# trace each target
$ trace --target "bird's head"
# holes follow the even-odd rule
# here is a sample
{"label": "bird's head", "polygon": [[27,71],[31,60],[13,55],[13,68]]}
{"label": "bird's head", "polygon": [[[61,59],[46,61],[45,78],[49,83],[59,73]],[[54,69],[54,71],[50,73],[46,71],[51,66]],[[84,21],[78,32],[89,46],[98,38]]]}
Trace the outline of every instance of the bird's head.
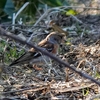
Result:
{"label": "bird's head", "polygon": [[54,43],[59,44],[65,41],[66,37],[67,36],[63,33],[53,32],[51,33],[46,37],[47,41],[53,44],[56,44]]}

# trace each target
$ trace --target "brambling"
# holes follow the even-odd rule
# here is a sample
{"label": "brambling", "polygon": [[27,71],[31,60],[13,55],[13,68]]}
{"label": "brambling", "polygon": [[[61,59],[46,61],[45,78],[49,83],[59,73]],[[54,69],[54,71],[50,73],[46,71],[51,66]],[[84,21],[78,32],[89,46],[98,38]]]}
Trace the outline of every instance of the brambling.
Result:
{"label": "brambling", "polygon": [[[42,65],[46,62],[50,61],[50,58],[46,56],[41,54],[41,53],[37,51],[33,48],[32,48],[27,52],[26,52],[21,56],[10,64],[9,66],[18,65],[23,64],[27,64],[28,63],[32,65],[34,64],[38,65]],[[60,43],[61,45],[61,41],[62,43],[64,38],[65,40],[65,34],[63,33],[53,32],[48,35],[47,36],[45,39],[38,43],[38,46],[41,47],[49,52],[54,53],[52,54],[57,54],[59,46]]]}

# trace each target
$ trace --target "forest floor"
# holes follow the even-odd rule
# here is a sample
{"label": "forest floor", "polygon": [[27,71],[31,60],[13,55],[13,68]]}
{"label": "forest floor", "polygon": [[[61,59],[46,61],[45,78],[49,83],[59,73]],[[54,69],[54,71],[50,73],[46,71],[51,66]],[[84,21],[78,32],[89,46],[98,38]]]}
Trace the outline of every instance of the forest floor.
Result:
{"label": "forest floor", "polygon": [[[75,72],[54,61],[52,61],[52,64],[46,64],[43,66],[39,66],[40,69],[34,69],[34,68],[27,65],[13,66],[8,69],[10,70],[5,71],[1,70],[0,87],[1,94],[0,96],[1,100],[95,100],[100,100],[100,87],[96,84],[85,78],[79,75]],[[66,43],[60,45],[60,47],[59,52],[57,56],[74,67],[78,70],[82,71],[83,73],[87,73],[99,81],[100,81],[100,16],[94,15],[89,15],[83,16],[85,15],[80,15],[76,16],[77,19],[72,18],[74,17],[69,16],[65,16],[61,14],[59,14],[56,20],[54,20],[56,24],[69,33],[69,34],[66,39]],[[13,33],[20,35],[22,34],[23,39],[24,38],[29,38],[32,33],[27,32],[27,30],[33,28],[30,26],[17,26]],[[49,29],[39,27],[40,31],[35,34],[40,34],[35,36],[33,38],[34,43],[36,43],[42,39],[52,30]],[[12,48],[16,46],[17,51],[19,52],[23,49],[18,46],[22,46],[20,44],[15,42],[10,39],[7,41],[9,45],[9,43]],[[2,57],[5,53],[6,52],[2,52],[0,56],[2,59]],[[50,66],[52,68],[50,74],[48,74],[49,69],[50,71]],[[9,28],[10,27],[6,27],[8,31],[12,32]],[[10,52],[6,45],[6,49],[5,51]],[[35,27],[33,31],[37,30]],[[13,59],[9,60],[13,62]],[[23,47],[25,48],[28,49],[28,47]],[[4,38],[2,39],[6,39],[8,38]],[[2,40],[0,39],[0,41],[4,41]],[[44,33],[47,32],[48,30],[48,33]],[[7,66],[8,64],[4,65]],[[2,60],[5,61],[5,59]],[[94,99],[97,98],[99,99]]]}

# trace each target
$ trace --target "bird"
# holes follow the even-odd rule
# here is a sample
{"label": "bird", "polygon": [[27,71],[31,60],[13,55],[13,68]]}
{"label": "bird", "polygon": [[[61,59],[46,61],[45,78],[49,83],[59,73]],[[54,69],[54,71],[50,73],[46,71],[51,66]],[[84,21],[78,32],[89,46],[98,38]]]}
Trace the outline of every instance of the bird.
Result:
{"label": "bird", "polygon": [[[26,52],[18,58],[12,62],[9,66],[11,66],[23,64],[27,64],[28,63],[32,65],[34,64],[38,65],[42,65],[47,62],[51,60],[50,59],[49,57],[44,55],[38,51],[37,51],[33,48],[30,49],[30,50]],[[46,38],[39,42],[37,46],[38,46],[44,49],[44,50],[48,50],[47,51],[52,53],[53,54],[57,54],[58,52],[59,44],[61,44],[61,42],[64,42],[66,38],[65,34],[63,33],[55,32],[51,32],[50,34],[46,36]]]}

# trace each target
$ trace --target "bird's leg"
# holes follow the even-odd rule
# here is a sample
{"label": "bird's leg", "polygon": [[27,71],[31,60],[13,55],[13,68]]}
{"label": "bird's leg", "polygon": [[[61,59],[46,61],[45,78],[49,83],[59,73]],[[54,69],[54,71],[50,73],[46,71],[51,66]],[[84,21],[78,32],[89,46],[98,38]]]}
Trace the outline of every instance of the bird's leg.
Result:
{"label": "bird's leg", "polygon": [[[55,68],[52,67],[53,63],[52,65],[52,61],[49,57],[49,61],[48,61],[43,57],[44,60],[47,66],[49,66],[48,75],[50,76],[52,70],[57,74],[58,74],[55,69]],[[48,62],[49,62],[49,63],[48,64]]]}
{"label": "bird's leg", "polygon": [[50,64],[49,65],[50,69],[48,71],[49,76],[52,70],[54,71],[54,74],[55,72],[57,76],[58,74],[54,67],[53,66],[51,58],[50,60]]}
{"label": "bird's leg", "polygon": [[48,75],[50,76],[50,74],[53,68],[52,67],[52,61],[49,57],[50,63],[47,65],[50,67],[48,71]]}

